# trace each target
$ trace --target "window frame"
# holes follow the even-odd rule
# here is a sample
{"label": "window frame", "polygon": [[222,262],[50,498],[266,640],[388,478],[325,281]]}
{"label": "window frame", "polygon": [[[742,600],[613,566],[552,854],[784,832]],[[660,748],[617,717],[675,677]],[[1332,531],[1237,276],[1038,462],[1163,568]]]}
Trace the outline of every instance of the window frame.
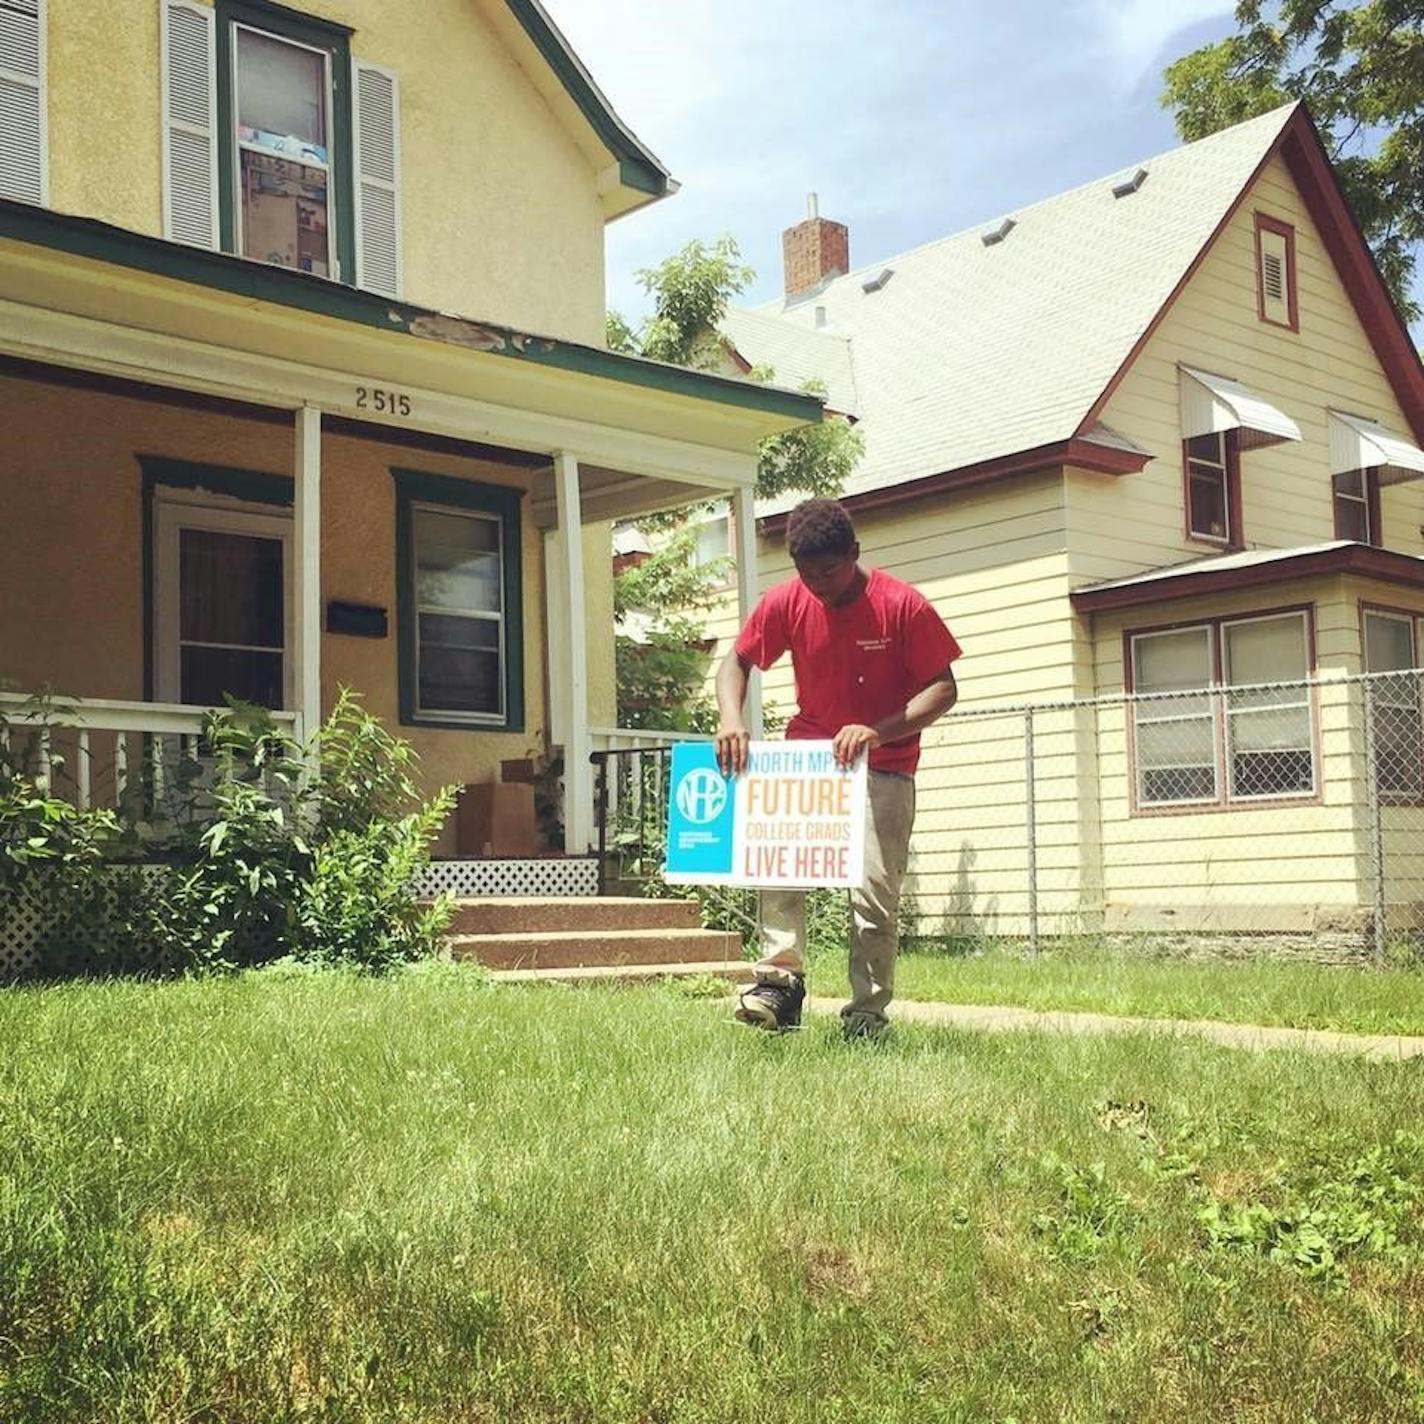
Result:
{"label": "window frame", "polygon": [[1219,468],[1223,471],[1225,508],[1227,524],[1226,536],[1222,537],[1196,531],[1192,526],[1191,482],[1193,457],[1190,453],[1190,441],[1202,437],[1183,437],[1181,444],[1182,460],[1183,521],[1184,535],[1188,542],[1205,544],[1222,551],[1236,551],[1245,548],[1242,505],[1240,433],[1238,429],[1213,432],[1219,439],[1222,458]]}
{"label": "window frame", "polygon": [[[715,557],[729,561],[718,582],[708,585],[711,592],[723,592],[736,587],[736,529],[731,505],[728,501],[720,510],[696,521],[698,540],[705,528],[722,523],[726,528],[727,553]],[[693,567],[703,569],[707,565],[697,561],[697,548],[694,540],[693,555]]]}
{"label": "window frame", "polygon": [[[523,489],[392,466],[395,494],[398,692],[399,724],[480,732],[524,732],[526,720],[524,682],[522,528]],[[502,617],[502,677],[504,712],[499,715],[419,707],[419,668],[418,605],[415,586],[416,556],[413,512],[417,509],[480,515],[500,521]]]}
{"label": "window frame", "polygon": [[1305,680],[1314,677],[1316,669],[1314,604],[1299,604],[1236,614],[1229,614],[1123,629],[1124,691],[1131,697],[1136,684],[1135,642],[1140,638],[1200,629],[1208,631],[1210,684],[1199,691],[1210,696],[1212,705],[1215,797],[1161,802],[1144,800],[1140,795],[1137,740],[1137,702],[1129,701],[1125,708],[1125,744],[1130,816],[1176,815],[1319,804],[1323,802],[1322,755],[1318,701],[1314,686],[1306,688],[1312,785],[1310,792],[1280,793],[1267,796],[1233,795],[1231,781],[1229,694],[1232,686],[1224,681],[1226,627],[1298,616],[1304,627],[1306,661]]}
{"label": "window frame", "polygon": [[352,107],[350,28],[265,0],[216,0],[216,35],[219,238],[221,251],[237,255],[240,200],[236,102],[237,32],[239,25],[277,40],[325,53],[329,100],[328,189],[327,231],[331,254],[331,274],[319,279],[355,286],[354,117]]}
{"label": "window frame", "polygon": [[[1296,333],[1300,330],[1297,286],[1295,230],[1293,225],[1258,210],[1254,214],[1254,241],[1257,307],[1258,320],[1274,327]],[[1285,299],[1288,319],[1282,322],[1267,314],[1264,272],[1264,255],[1261,232],[1269,232],[1284,239],[1285,249],[1285,270],[1283,277]]]}
{"label": "window frame", "polygon": [[[1359,600],[1360,667],[1364,673],[1369,674],[1367,630],[1369,617],[1378,617],[1408,624],[1410,632],[1411,660],[1415,667],[1420,666],[1420,649],[1424,639],[1424,611],[1379,603],[1367,600]],[[1376,774],[1377,794],[1382,802],[1393,805],[1424,805],[1424,774],[1417,791],[1399,790],[1379,786]],[[1419,700],[1412,708],[1405,709],[1415,714],[1421,768],[1424,768],[1424,674],[1414,680]]]}
{"label": "window frame", "polygon": [[[1365,504],[1366,538],[1363,542],[1370,547],[1383,547],[1381,526],[1382,522],[1379,471],[1377,467],[1366,467],[1353,471],[1346,471],[1331,476],[1332,525],[1335,539],[1343,539],[1349,537],[1341,532],[1340,500],[1356,501]],[[1341,494],[1336,482],[1358,473],[1362,478],[1362,494],[1358,496],[1351,494]]]}

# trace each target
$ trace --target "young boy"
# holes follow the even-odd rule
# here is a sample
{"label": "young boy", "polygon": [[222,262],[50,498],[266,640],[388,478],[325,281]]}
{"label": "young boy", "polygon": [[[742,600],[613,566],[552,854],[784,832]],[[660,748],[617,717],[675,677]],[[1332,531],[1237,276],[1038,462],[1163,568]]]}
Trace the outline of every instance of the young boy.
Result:
{"label": "young boy", "polygon": [[[920,732],[953,706],[958,693],[950,665],[962,650],[932,605],[912,587],[878,569],[862,570],[854,528],[844,508],[834,499],[809,499],[789,515],[786,536],[797,575],[769,589],[757,603],[716,677],[720,721],[714,744],[723,773],[736,774],[745,769],[749,736],[742,714],[751,666],[766,670],[788,650],[792,655],[798,710],[786,729],[787,739],[830,739],[838,763],[848,766],[867,753],[869,762],[864,884],[850,892],[851,926],[849,953],[851,999],[841,1012],[846,1036],[875,1035],[886,1027],[898,941],[897,911],[913,822]],[[754,984],[740,995],[737,1019],[776,1031],[799,1025],[804,995],[805,891],[767,891],[761,895],[761,955]]]}

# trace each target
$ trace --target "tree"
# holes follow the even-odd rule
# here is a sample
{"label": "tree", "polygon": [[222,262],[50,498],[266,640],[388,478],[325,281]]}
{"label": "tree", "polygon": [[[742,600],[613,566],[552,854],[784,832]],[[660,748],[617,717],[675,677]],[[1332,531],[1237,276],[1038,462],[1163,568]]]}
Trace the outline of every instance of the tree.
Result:
{"label": "tree", "polygon": [[1424,0],[1367,0],[1351,5],[1329,0],[1282,0],[1267,19],[1263,0],[1238,0],[1237,33],[1184,55],[1164,71],[1163,106],[1173,110],[1181,137],[1194,140],[1294,99],[1306,101],[1382,274],[1406,320],[1420,315],[1409,290],[1424,232]]}
{"label": "tree", "polygon": [[[697,696],[710,652],[701,616],[718,600],[728,561],[695,562],[696,518],[709,507],[705,503],[642,521],[657,536],[654,551],[615,579],[615,614],[621,618],[636,610],[648,616],[649,628],[640,640],[619,635],[616,650],[620,726],[705,731],[715,716],[706,698]],[[710,246],[694,240],[656,267],[638,271],[641,286],[655,299],[653,313],[636,332],[618,312],[608,313],[606,342],[611,349],[702,370],[713,370],[729,361],[728,347],[719,330],[732,298],[745,290],[755,275],[728,234]],[[846,420],[831,415],[819,423],[795,428],[762,441],[755,492],[760,499],[795,494],[835,496],[842,489],[862,451],[861,437]],[[772,381],[775,371],[763,365],[747,373],[753,380]],[[803,389],[822,395],[825,387],[810,381]]]}

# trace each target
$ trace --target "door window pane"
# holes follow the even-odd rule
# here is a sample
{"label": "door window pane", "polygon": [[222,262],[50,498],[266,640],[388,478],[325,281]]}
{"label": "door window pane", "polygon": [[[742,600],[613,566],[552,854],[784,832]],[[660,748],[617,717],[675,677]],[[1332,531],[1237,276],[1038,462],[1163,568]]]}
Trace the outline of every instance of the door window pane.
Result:
{"label": "door window pane", "polygon": [[282,653],[189,645],[181,649],[182,702],[187,705],[204,706],[223,706],[227,695],[274,710],[282,708]]}
{"label": "door window pane", "polygon": [[248,534],[195,528],[178,529],[180,701],[188,705],[221,706],[225,694],[277,710],[283,705],[284,613],[282,541]]}
{"label": "door window pane", "polygon": [[282,547],[280,540],[202,529],[184,528],[179,531],[180,638],[185,641],[281,649],[283,642],[283,592]]}

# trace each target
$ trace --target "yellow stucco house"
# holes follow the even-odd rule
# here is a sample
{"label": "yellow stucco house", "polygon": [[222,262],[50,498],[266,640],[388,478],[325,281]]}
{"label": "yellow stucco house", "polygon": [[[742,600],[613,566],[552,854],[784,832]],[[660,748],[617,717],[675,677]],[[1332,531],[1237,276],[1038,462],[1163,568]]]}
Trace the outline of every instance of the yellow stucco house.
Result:
{"label": "yellow stucco house", "polygon": [[586,853],[595,834],[589,753],[613,730],[609,521],[712,493],[730,497],[748,520],[759,439],[819,416],[820,402],[804,395],[612,354],[604,346],[604,225],[676,190],[664,166],[620,120],[536,0],[426,0],[417,8],[378,0],[314,0],[296,7],[265,0],[0,0],[0,675],[15,696],[45,686],[82,701],[82,725],[65,732],[73,794],[96,799],[201,726],[201,711],[231,693],[268,705],[299,732],[313,728],[345,684],[416,746],[431,784],[497,779],[502,765],[564,750],[567,851]]}
{"label": "yellow stucco house", "polygon": [[[1023,932],[1031,877],[1045,929],[1357,931],[1380,905],[1382,856],[1413,856],[1408,899],[1424,899],[1420,696],[1413,678],[1390,684],[1392,749],[1364,776],[1362,695],[1349,676],[1417,667],[1424,594],[1424,369],[1346,205],[1307,112],[1290,106],[916,250],[851,270],[846,229],[815,214],[785,233],[786,295],[729,316],[723,329],[739,367],[766,362],[787,385],[819,377],[830,408],[858,420],[866,455],[845,493],[867,560],[912,581],[933,598],[963,644],[961,709],[926,735],[913,863],[918,908],[932,930]],[[790,573],[781,538],[785,508],[759,507],[758,564],[763,585]],[[765,684],[768,701],[788,702],[790,672],[778,668]],[[716,629],[726,644],[735,618],[730,606]]]}

